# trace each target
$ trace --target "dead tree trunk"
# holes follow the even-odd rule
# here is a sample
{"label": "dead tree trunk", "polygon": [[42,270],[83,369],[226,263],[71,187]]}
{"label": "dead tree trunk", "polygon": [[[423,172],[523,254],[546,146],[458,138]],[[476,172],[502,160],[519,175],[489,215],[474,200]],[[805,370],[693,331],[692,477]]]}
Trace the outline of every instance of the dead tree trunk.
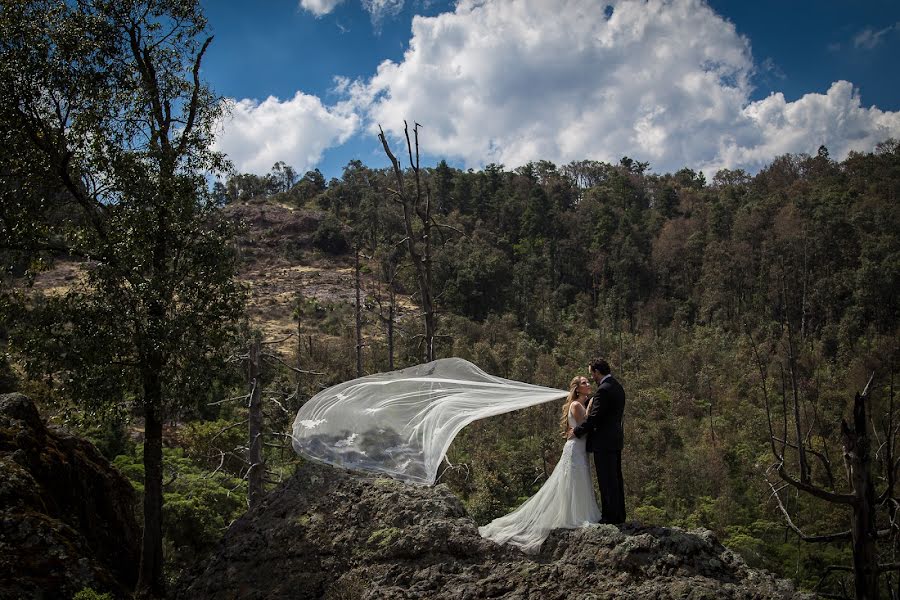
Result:
{"label": "dead tree trunk", "polygon": [[877,539],[875,491],[870,468],[869,436],[867,432],[866,402],[868,395],[868,385],[863,394],[856,393],[854,402],[852,427],[842,420],[841,426],[843,442],[844,458],[852,488],[854,501],[851,531],[856,599],[870,600],[878,597],[878,559],[876,543]]}
{"label": "dead tree trunk", "polygon": [[[788,335],[788,362],[793,400],[793,409],[796,434],[799,463],[798,467],[801,481],[807,484],[810,480],[810,469],[806,454],[806,445],[804,441],[801,423],[799,395],[796,372],[797,364],[793,334],[793,328],[790,319],[786,317],[785,322]],[[784,274],[784,265],[782,264],[783,303],[787,306],[786,278]]]}
{"label": "dead tree trunk", "polygon": [[394,370],[394,333],[396,309],[396,295],[391,283],[388,293],[387,306],[383,302],[380,291],[375,294],[375,301],[378,306],[378,317],[381,323],[385,326],[387,342],[388,371]]}
{"label": "dead tree trunk", "polygon": [[392,288],[389,293],[390,294],[389,305],[389,311],[387,321],[388,360],[388,371],[394,371],[394,329],[395,307],[395,293]]}
{"label": "dead tree trunk", "polygon": [[386,329],[387,345],[388,371],[394,371],[394,332],[396,313],[396,299],[395,282],[399,265],[388,256],[380,258],[382,281],[387,286],[387,306],[385,307],[381,284],[375,287],[374,300],[378,307],[377,316]]}
{"label": "dead tree trunk", "polygon": [[[388,190],[395,196],[395,200],[402,205],[407,247],[415,271],[423,313],[425,330],[424,335],[425,352],[424,357],[426,362],[434,361],[434,341],[436,330],[435,310],[433,296],[431,244],[431,230],[433,223],[431,212],[431,200],[429,188],[422,180],[419,164],[418,131],[419,126],[416,122],[413,129],[415,156],[413,158],[413,147],[406,122],[403,122],[411,168],[413,173],[414,189],[410,190],[405,182],[403,171],[399,162],[390,149],[384,133],[380,128],[379,138],[392,165],[397,188]],[[420,229],[416,229],[414,221],[417,218]]]}
{"label": "dead tree trunk", "polygon": [[[841,440],[850,491],[842,492],[835,489],[835,480],[828,454],[809,445],[809,435],[801,438],[801,424],[796,422],[796,439],[789,439],[786,416],[790,410],[799,422],[800,416],[793,344],[791,339],[789,363],[794,401],[792,410],[788,408],[787,400],[783,398],[782,409],[785,416],[782,438],[777,437],[773,424],[772,409],[765,384],[766,368],[754,343],[753,348],[761,378],[772,451],[776,461],[773,467],[781,479],[790,486],[829,503],[843,505],[850,509],[850,530],[820,535],[807,535],[795,523],[781,496],[782,491],[786,486],[778,486],[767,480],[775,500],[788,526],[804,541],[822,543],[846,541],[851,543],[852,552],[855,596],[857,600],[876,600],[879,595],[879,573],[900,569],[897,563],[878,564],[878,539],[891,537],[896,539],[898,527],[891,518],[890,528],[879,531],[876,524],[877,510],[883,506],[889,514],[899,504],[892,493],[900,462],[893,459],[897,433],[894,427],[893,385],[891,389],[890,405],[881,458],[875,461],[870,454],[870,433],[866,405],[869,400],[874,372],[862,393],[857,393],[854,400],[852,426],[843,419],[841,425]],[[788,449],[800,454],[800,477],[794,477],[788,470],[785,456]],[[880,464],[883,468],[887,487],[880,496],[876,496],[872,471]],[[823,473],[817,478],[828,483],[820,485],[814,480],[811,465],[805,461],[807,454],[819,460]],[[826,574],[836,571],[850,571],[846,565],[832,565],[826,568]],[[871,434],[875,434],[873,421]]]}
{"label": "dead tree trunk", "polygon": [[362,336],[361,299],[360,266],[360,251],[357,245],[354,250],[355,295],[355,323],[356,345],[356,378],[363,377],[362,358],[362,347],[363,349]]}
{"label": "dead tree trunk", "polygon": [[260,350],[261,346],[259,340],[255,340],[251,343],[249,355],[249,380],[250,388],[248,421],[249,427],[248,461],[249,465],[248,478],[248,502],[250,509],[254,508],[262,497],[264,492],[265,466],[262,455],[263,431],[263,419],[261,397],[261,385]]}

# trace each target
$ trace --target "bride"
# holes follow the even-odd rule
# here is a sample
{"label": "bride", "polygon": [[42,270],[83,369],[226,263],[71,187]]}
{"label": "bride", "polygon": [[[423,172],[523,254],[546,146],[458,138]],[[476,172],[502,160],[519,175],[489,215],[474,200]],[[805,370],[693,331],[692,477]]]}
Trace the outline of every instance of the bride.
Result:
{"label": "bride", "polygon": [[[514,511],[479,528],[480,534],[501,544],[507,543],[520,547],[525,553],[537,553],[551,530],[558,528],[575,528],[599,521],[601,517],[601,511],[596,503],[586,450],[586,438],[573,438],[565,443],[561,456],[551,475],[536,494]],[[569,394],[563,407],[561,426],[564,436],[567,428],[574,428],[585,420],[588,409],[585,405],[592,389],[586,377],[574,377],[569,386]]]}
{"label": "bride", "polygon": [[[320,392],[301,407],[294,421],[292,436],[294,450],[306,458],[338,467],[385,475],[416,485],[434,485],[441,465],[454,438],[465,426],[474,421],[565,398],[561,429],[574,428],[586,418],[586,402],[592,390],[586,377],[574,377],[567,391],[505,379],[486,373],[473,364],[460,358],[446,358],[392,372],[375,374],[340,383]],[[482,535],[498,542],[517,545],[527,552],[537,552],[551,529],[562,527],[573,528],[600,519],[601,514],[595,500],[585,447],[586,438],[567,440],[558,464],[539,492],[515,511],[481,528]]]}

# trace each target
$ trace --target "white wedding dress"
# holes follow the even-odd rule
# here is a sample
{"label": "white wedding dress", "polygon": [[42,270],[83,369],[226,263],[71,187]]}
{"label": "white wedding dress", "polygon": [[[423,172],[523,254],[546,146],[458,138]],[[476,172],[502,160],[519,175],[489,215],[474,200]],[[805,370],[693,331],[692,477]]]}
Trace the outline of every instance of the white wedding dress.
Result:
{"label": "white wedding dress", "polygon": [[[446,358],[392,372],[375,374],[338,384],[318,393],[301,407],[294,420],[292,436],[294,450],[308,459],[344,468],[387,475],[409,483],[434,485],[440,465],[451,443],[462,428],[474,421],[548,402],[558,402],[568,396],[566,391],[505,379],[486,373],[473,364],[460,358]],[[560,459],[552,474],[538,492],[515,511],[479,529],[482,535],[498,542],[517,545],[527,552],[537,552],[553,528],[575,528],[600,519],[601,514],[595,499],[584,440],[573,439],[566,442]],[[570,410],[568,421],[573,427],[576,423]]]}
{"label": "white wedding dress", "polygon": [[[513,544],[526,553],[538,553],[543,542],[552,530],[558,528],[576,528],[600,521],[601,513],[596,501],[586,449],[586,438],[568,440],[565,444],[560,459],[550,476],[538,492],[514,511],[479,528],[479,534],[501,544]],[[569,425],[574,428],[577,424],[570,407],[568,418]]]}

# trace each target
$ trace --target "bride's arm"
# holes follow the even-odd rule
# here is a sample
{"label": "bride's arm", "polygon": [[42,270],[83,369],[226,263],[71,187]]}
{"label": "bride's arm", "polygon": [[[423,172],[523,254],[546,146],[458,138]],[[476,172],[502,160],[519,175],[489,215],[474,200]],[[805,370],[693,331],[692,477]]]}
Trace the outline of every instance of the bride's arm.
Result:
{"label": "bride's arm", "polygon": [[573,416],[577,425],[580,425],[585,419],[586,415],[586,411],[583,405],[579,402],[573,402],[572,407]]}

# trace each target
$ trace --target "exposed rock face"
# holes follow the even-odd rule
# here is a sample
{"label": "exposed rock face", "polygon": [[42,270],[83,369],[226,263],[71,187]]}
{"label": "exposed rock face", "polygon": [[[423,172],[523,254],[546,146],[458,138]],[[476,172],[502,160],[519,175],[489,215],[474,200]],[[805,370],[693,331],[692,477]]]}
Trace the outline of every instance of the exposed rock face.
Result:
{"label": "exposed rock face", "polygon": [[290,256],[299,251],[312,247],[312,237],[325,215],[320,212],[306,209],[294,208],[266,201],[253,201],[255,202],[229,204],[225,209],[225,213],[231,220],[247,224],[247,229],[241,233],[238,240],[245,258],[250,258],[260,253],[264,255],[280,254]]}
{"label": "exposed rock face", "polygon": [[82,439],[46,429],[33,403],[21,394],[0,394],[0,549],[0,598],[70,598],[84,586],[122,596],[135,585],[139,555],[140,531],[134,515],[134,491],[128,480],[112,467],[93,445]]}
{"label": "exposed rock face", "polygon": [[793,599],[807,597],[795,591],[789,582],[747,567],[741,558],[719,544],[711,532],[632,526],[597,525],[582,529],[554,531],[538,556],[529,556],[481,538],[459,500],[445,486],[417,487],[384,478],[363,475],[307,463],[291,479],[267,496],[261,506],[234,522],[214,555],[187,573],[178,586],[178,599],[414,598],[480,598],[489,597],[551,599],[578,598],[676,598]]}

